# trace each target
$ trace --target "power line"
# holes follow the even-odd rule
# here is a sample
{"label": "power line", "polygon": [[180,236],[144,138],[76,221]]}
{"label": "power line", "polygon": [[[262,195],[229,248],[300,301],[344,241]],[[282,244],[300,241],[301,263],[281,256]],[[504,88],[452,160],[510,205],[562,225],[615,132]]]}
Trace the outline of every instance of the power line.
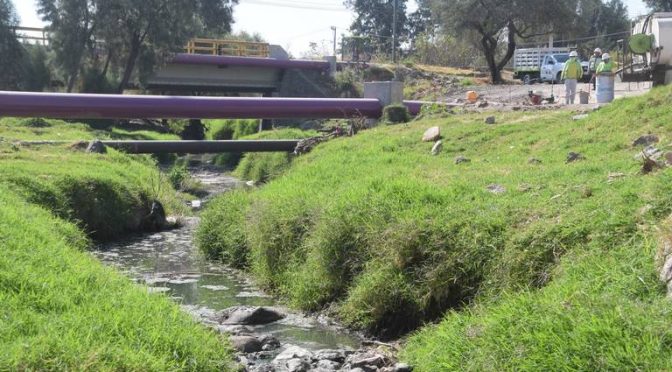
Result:
{"label": "power line", "polygon": [[[590,40],[602,38],[606,37],[622,35],[628,34],[631,32],[629,31],[622,31],[622,32],[593,36],[573,39],[561,40],[554,41],[554,43],[563,43],[574,42]],[[546,42],[537,42],[535,43],[531,42],[529,43],[525,43],[519,44],[522,46],[533,45],[542,44]]]}

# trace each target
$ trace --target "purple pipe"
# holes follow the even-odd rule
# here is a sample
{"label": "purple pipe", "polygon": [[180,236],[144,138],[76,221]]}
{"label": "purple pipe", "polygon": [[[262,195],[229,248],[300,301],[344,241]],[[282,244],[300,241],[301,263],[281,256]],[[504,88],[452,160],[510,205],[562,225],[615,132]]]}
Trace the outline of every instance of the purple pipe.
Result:
{"label": "purple pipe", "polygon": [[0,91],[0,116],[87,119],[105,118],[110,119],[155,118],[198,118],[202,119],[223,118],[243,118],[266,119],[289,118],[345,118],[356,117],[379,118],[382,111],[381,105],[377,99],[340,99],[224,97],[192,97],[170,96],[73,94],[51,93],[33,93]]}
{"label": "purple pipe", "polygon": [[225,56],[190,54],[177,54],[170,63],[179,64],[213,65],[224,66],[233,66],[256,67],[277,68],[286,69],[293,68],[306,69],[325,70],[329,69],[330,65],[328,61],[304,60],[294,60],[290,59],[286,60],[271,58],[247,57]]}

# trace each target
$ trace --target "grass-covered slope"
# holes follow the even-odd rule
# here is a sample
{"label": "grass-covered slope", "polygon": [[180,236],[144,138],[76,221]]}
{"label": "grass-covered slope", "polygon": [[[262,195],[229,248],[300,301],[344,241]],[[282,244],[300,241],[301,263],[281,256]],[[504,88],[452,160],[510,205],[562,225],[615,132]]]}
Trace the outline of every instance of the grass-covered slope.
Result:
{"label": "grass-covered slope", "polygon": [[[457,369],[545,368],[558,369],[592,366],[658,367],[672,360],[667,331],[672,323],[663,287],[657,282],[654,262],[655,226],[672,212],[672,173],[668,169],[641,176],[641,164],[632,158],[642,149],[631,145],[634,139],[650,132],[659,135],[664,149],[672,137],[671,89],[658,89],[647,96],[619,101],[576,122],[570,112],[499,113],[496,126],[483,124],[484,115],[460,115],[371,130],[352,138],[336,139],[297,159],[285,175],[252,192],[235,192],[222,196],[206,211],[199,235],[200,246],[209,254],[248,268],[267,286],[288,297],[295,306],[316,310],[336,301],[338,314],[348,324],[382,334],[393,334],[414,329],[423,320],[436,319],[452,308],[447,321],[412,338],[404,356],[422,370]],[[445,140],[441,155],[430,156],[431,144],[419,141],[426,127],[440,125]],[[580,152],[586,159],[566,164],[568,152]],[[487,189],[495,184],[506,190],[495,194]],[[472,162],[454,163],[457,155],[468,157]]]}
{"label": "grass-covered slope", "polygon": [[[105,155],[87,154],[67,146],[22,147],[0,140],[0,370],[221,370],[229,365],[231,354],[218,335],[197,324],[168,299],[159,295],[151,295],[118,272],[104,267],[85,251],[89,243],[85,231],[98,238],[118,237],[125,232],[139,229],[153,199],[162,200],[169,213],[180,212],[176,194],[149,158],[125,155],[111,150]],[[69,133],[72,139],[93,135],[83,126],[56,125],[42,128],[46,138],[53,139],[59,133]],[[22,139],[25,128],[3,120],[0,130],[7,138]]]}

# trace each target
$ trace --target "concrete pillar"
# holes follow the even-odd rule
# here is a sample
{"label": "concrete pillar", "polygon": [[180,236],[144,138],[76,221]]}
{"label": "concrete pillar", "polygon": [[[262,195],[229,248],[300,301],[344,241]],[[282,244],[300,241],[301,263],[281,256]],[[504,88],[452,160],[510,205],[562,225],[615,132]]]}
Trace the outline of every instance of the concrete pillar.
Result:
{"label": "concrete pillar", "polygon": [[383,82],[368,82],[364,83],[364,98],[373,98],[378,99],[383,107],[393,104],[402,104],[403,100],[403,90],[404,86],[403,82],[397,81],[387,81]]}
{"label": "concrete pillar", "polygon": [[325,56],[322,58],[328,62],[329,62],[329,74],[331,77],[335,76],[335,75],[337,71],[337,57],[335,56]]}
{"label": "concrete pillar", "polygon": [[[404,86],[403,82],[397,81],[387,81],[383,82],[364,82],[364,98],[373,98],[378,99],[382,107],[394,104],[403,104],[403,90]],[[367,126],[371,127],[376,125],[378,121],[377,119],[367,119]]]}

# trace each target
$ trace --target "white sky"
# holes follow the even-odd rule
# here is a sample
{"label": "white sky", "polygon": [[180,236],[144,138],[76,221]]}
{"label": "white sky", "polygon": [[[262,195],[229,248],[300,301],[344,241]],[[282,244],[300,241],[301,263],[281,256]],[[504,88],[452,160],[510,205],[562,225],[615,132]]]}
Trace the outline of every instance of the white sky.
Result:
{"label": "white sky", "polygon": [[[336,27],[338,37],[347,30],[353,19],[353,14],[346,9],[342,0],[239,0],[239,4],[234,9],[234,31],[244,31],[261,34],[266,40],[273,44],[278,44],[289,50],[295,57],[300,57],[302,53],[308,50],[310,42],[315,42],[328,48],[332,47],[333,37],[332,25]],[[36,13],[36,0],[12,0],[20,17],[22,26],[37,27],[45,26]],[[646,9],[642,0],[624,0],[629,10],[631,17],[646,13]]]}

